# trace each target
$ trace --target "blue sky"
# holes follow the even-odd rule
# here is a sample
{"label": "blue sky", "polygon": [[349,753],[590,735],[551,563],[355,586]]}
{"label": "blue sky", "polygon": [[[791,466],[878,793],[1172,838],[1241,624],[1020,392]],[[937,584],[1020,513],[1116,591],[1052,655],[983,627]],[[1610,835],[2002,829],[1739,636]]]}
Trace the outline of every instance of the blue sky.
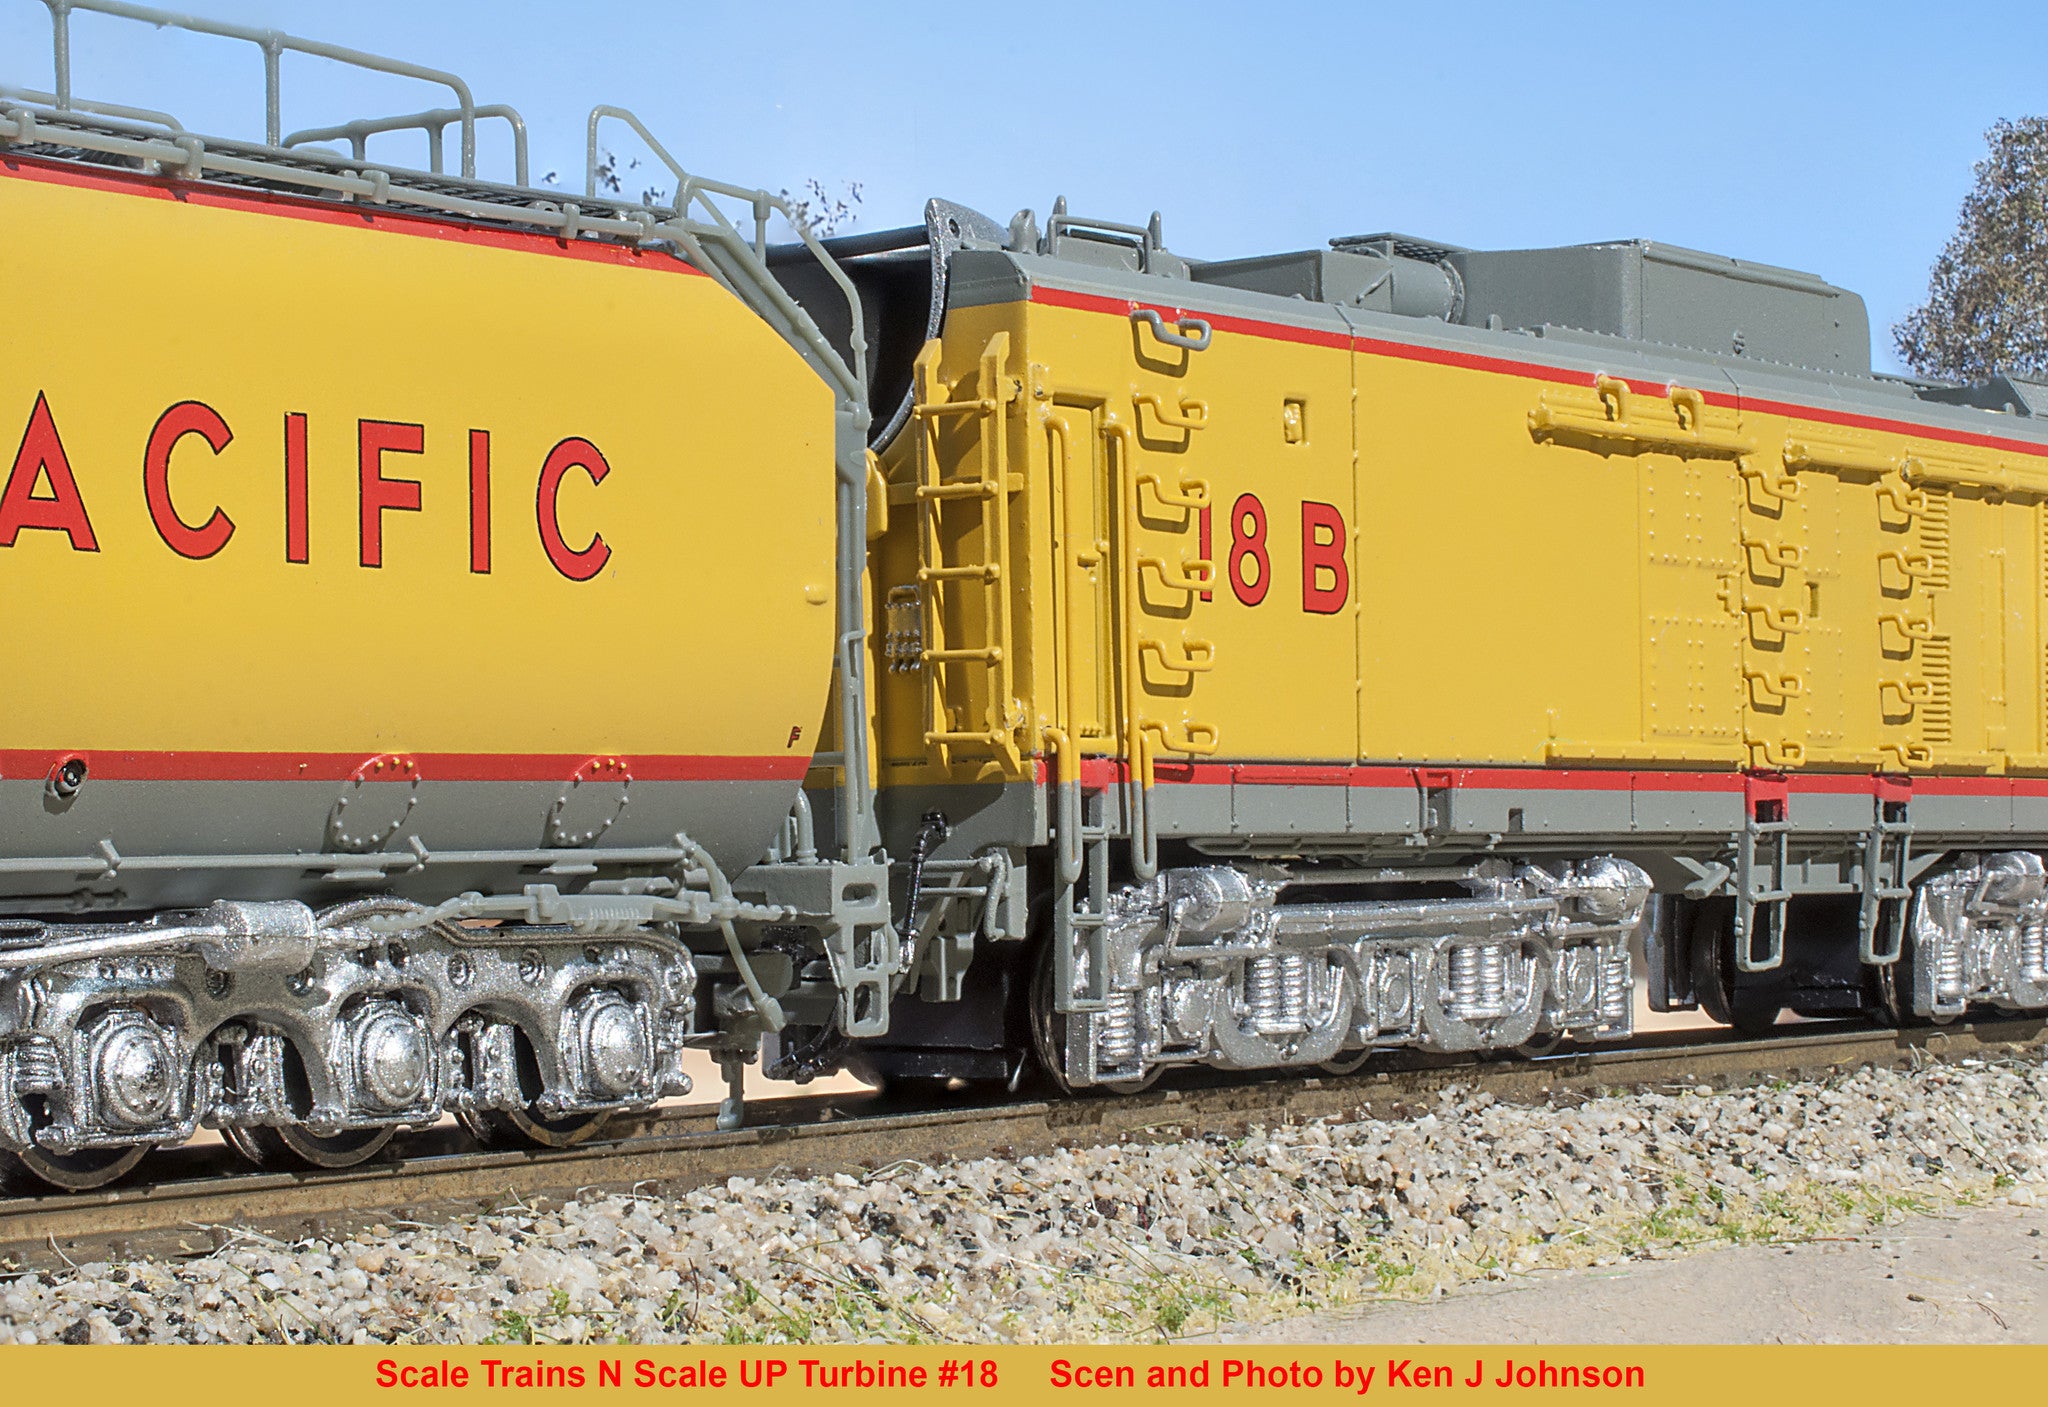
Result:
{"label": "blue sky", "polygon": [[[1882,365],[1893,367],[1887,328],[1923,296],[1928,266],[1951,228],[1990,122],[2048,109],[2048,29],[2021,5],[1543,5],[1075,4],[551,3],[528,0],[188,0],[180,8],[373,50],[463,73],[481,101],[512,102],[534,130],[536,168],[580,177],[583,116],[596,101],[633,107],[686,164],[707,175],[774,188],[861,181],[863,229],[913,222],[929,194],[961,200],[999,218],[1065,193],[1076,212],[1135,223],[1160,209],[1170,247],[1203,258],[1315,246],[1332,235],[1391,229],[1470,246],[1517,247],[1639,235],[1814,271],[1866,295]],[[171,109],[195,130],[261,131],[261,69],[253,49],[84,16],[76,19],[77,93]],[[348,77],[288,58],[285,85],[287,127],[430,105],[428,89]],[[0,0],[0,81],[41,87],[49,81],[47,13],[39,0]]]}

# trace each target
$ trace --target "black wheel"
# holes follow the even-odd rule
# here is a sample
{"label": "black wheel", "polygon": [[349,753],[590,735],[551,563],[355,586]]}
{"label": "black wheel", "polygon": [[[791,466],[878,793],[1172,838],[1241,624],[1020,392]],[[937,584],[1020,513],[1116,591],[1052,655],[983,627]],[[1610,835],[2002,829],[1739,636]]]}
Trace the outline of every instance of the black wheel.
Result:
{"label": "black wheel", "polygon": [[254,1165],[268,1169],[310,1168],[337,1169],[356,1166],[375,1156],[390,1142],[396,1131],[393,1127],[347,1130],[331,1135],[315,1135],[300,1124],[281,1127],[230,1127],[223,1130],[224,1139]]}
{"label": "black wheel", "polygon": [[1774,1027],[1782,1006],[1774,998],[1740,987],[1734,961],[1733,902],[1724,900],[1702,903],[1693,929],[1690,951],[1694,989],[1703,1010],[1713,1020],[1733,1028],[1740,1034],[1754,1037],[1764,1035]]}
{"label": "black wheel", "polygon": [[1323,1072],[1332,1076],[1342,1077],[1355,1073],[1366,1065],[1376,1052],[1369,1047],[1355,1052],[1351,1052],[1318,1063],[1318,1068]]}
{"label": "black wheel", "polygon": [[861,1076],[875,1087],[879,1094],[890,1101],[923,1106],[944,1102],[949,1095],[967,1096],[969,1088],[954,1090],[952,1077],[920,1075],[875,1073]]}
{"label": "black wheel", "polygon": [[68,1192],[83,1192],[105,1187],[130,1174],[150,1149],[149,1144],[116,1148],[88,1149],[61,1155],[37,1148],[9,1155],[0,1153],[0,1183],[10,1192],[31,1195],[52,1189]]}
{"label": "black wheel", "polygon": [[1754,1038],[1761,1038],[1773,1033],[1782,1008],[1774,1004],[1738,1001],[1728,1022],[1738,1034]]}

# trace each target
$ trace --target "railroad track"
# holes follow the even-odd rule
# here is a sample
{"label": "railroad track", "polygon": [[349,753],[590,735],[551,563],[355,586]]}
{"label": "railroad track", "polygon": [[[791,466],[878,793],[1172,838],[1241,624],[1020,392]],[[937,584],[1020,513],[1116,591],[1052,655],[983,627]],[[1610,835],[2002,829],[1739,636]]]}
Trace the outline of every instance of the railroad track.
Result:
{"label": "railroad track", "polygon": [[283,1238],[334,1236],[375,1223],[435,1220],[594,1191],[649,1186],[673,1193],[737,1176],[851,1174],[908,1158],[931,1162],[996,1152],[1011,1156],[1138,1138],[1175,1138],[1337,1115],[1394,1116],[1436,1096],[1446,1085],[1478,1082],[1503,1101],[1532,1101],[1564,1093],[1676,1083],[1727,1086],[1764,1074],[1807,1074],[1837,1068],[2012,1055],[2048,1042],[2048,1023],[2032,1018],[1896,1030],[1832,1024],[1757,1040],[1689,1031],[1655,1034],[1626,1049],[1570,1048],[1532,1061],[1410,1056],[1350,1076],[1247,1082],[1205,1078],[1135,1096],[910,1109],[878,1095],[784,1100],[752,1104],[748,1128],[719,1132],[711,1105],[667,1108],[620,1122],[606,1141],[562,1151],[479,1151],[451,1129],[426,1130],[407,1141],[401,1156],[332,1172],[247,1172],[225,1146],[167,1150],[145,1165],[154,1179],[81,1194],[0,1199],[0,1269],[35,1269],[91,1260],[203,1255],[248,1230]]}

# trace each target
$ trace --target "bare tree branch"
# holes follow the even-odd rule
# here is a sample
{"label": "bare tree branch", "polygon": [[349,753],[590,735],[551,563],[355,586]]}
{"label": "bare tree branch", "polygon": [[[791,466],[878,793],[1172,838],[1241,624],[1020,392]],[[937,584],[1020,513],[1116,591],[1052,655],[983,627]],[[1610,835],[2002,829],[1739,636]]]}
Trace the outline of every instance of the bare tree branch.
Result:
{"label": "bare tree branch", "polygon": [[786,188],[779,193],[790,208],[790,223],[801,231],[806,229],[819,238],[829,237],[857,221],[863,196],[863,186],[857,182],[844,183],[842,196],[832,197],[818,179],[810,178],[805,181],[806,196],[798,197]]}

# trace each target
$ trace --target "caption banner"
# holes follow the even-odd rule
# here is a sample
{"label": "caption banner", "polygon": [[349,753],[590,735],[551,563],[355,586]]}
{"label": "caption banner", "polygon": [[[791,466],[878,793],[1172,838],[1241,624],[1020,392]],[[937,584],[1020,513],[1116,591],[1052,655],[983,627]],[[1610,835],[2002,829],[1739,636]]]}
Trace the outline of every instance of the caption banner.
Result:
{"label": "caption banner", "polygon": [[673,1346],[480,1347],[0,1347],[0,1377],[13,1401],[130,1397],[158,1407],[288,1399],[291,1407],[345,1403],[458,1402],[534,1394],[556,1399],[882,1403],[929,1401],[992,1407],[1011,1402],[1112,1400],[1167,1403],[1188,1396],[1219,1402],[1283,1402],[1593,1396],[1638,1403],[1727,1404],[1737,1384],[1743,1407],[1843,1400],[1899,1401],[1950,1395],[1963,1380],[1979,1395],[2005,1388],[2033,1399],[2048,1376],[2048,1346],[2001,1347],[1259,1346]]}

